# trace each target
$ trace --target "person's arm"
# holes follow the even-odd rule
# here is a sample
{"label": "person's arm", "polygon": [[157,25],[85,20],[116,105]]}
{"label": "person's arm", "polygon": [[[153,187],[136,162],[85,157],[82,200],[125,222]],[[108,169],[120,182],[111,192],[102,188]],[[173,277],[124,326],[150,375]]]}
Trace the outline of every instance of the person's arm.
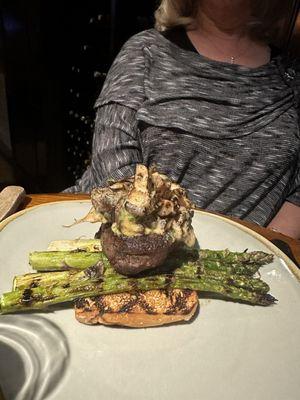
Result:
{"label": "person's arm", "polygon": [[95,187],[105,186],[108,179],[117,180],[133,175],[136,164],[142,162],[142,155],[139,140],[139,131],[136,118],[136,112],[127,107],[114,103],[98,108],[96,116],[92,152],[92,156],[90,165],[81,178],[77,181],[75,185],[64,191],[73,193],[80,192],[88,193]]}
{"label": "person's arm", "polygon": [[267,227],[267,228],[275,230],[290,237],[297,239],[300,239],[300,207],[290,202],[286,201],[282,206],[279,211],[272,220]]}
{"label": "person's arm", "polygon": [[94,131],[91,163],[81,178],[74,185],[63,192],[90,192],[94,187],[106,185],[108,179],[118,180],[134,174],[136,164],[142,162],[142,154],[140,146],[138,125],[136,114],[145,99],[144,84],[145,67],[147,60],[144,49],[149,40],[148,36],[152,34],[143,32],[134,36],[125,43],[110,69],[100,94],[95,104],[97,110]]}
{"label": "person's arm", "polygon": [[300,239],[300,154],[296,163],[296,167],[294,176],[292,181],[292,185],[290,191],[281,207],[269,224],[267,228],[275,230],[281,233],[296,239]]}

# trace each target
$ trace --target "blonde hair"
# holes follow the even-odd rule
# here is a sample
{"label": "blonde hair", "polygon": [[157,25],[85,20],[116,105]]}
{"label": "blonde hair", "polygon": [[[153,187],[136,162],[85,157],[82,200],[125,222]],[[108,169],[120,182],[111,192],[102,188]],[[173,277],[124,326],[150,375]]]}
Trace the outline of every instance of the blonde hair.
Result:
{"label": "blonde hair", "polygon": [[162,31],[172,28],[176,26],[183,26],[188,27],[192,25],[194,21],[198,7],[197,1],[193,0],[161,0],[160,4],[155,13],[155,26],[157,30]]}
{"label": "blonde hair", "polygon": [[[258,40],[269,41],[276,41],[276,38],[283,28],[283,22],[289,14],[292,7],[293,0],[288,0],[288,2],[280,0],[251,0],[252,14],[252,18],[248,25],[249,34],[254,38]],[[187,28],[192,28],[199,8],[202,3],[198,0],[161,0],[159,5],[155,13],[155,26],[157,30],[164,31],[177,26],[183,26]]]}

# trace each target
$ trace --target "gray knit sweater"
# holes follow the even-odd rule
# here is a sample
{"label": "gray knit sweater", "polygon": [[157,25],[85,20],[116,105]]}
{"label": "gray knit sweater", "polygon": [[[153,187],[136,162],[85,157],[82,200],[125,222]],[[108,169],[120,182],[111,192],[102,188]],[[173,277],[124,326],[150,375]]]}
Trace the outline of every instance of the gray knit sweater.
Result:
{"label": "gray knit sweater", "polygon": [[89,192],[93,187],[106,185],[107,179],[117,179],[134,174],[135,163],[155,164],[159,170],[187,189],[192,200],[200,207],[266,225],[278,211],[284,201],[289,201],[300,206],[300,148],[298,104],[298,90],[300,79],[297,69],[287,67],[279,55],[269,63],[256,69],[214,61],[189,50],[180,47],[155,30],[151,29],[137,34],[126,43],[112,65],[101,93],[96,102],[96,115],[91,164],[80,180],[68,192]]}

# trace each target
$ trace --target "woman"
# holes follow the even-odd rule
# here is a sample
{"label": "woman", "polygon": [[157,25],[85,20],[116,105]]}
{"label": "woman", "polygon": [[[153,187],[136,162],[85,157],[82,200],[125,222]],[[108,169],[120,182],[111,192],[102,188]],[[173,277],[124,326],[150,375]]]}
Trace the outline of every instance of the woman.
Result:
{"label": "woman", "polygon": [[[300,237],[300,187],[298,101],[299,74],[289,65],[268,44],[271,27],[275,28],[282,11],[280,1],[226,0],[162,0],[156,14],[156,28],[137,34],[126,43],[114,62],[101,93],[96,103],[97,110],[91,165],[74,187],[67,190],[87,192],[96,186],[105,186],[107,179],[117,179],[134,174],[135,163],[156,164],[159,170],[187,188],[191,199],[200,207],[255,222],[294,237]],[[272,21],[265,16],[272,15]]]}

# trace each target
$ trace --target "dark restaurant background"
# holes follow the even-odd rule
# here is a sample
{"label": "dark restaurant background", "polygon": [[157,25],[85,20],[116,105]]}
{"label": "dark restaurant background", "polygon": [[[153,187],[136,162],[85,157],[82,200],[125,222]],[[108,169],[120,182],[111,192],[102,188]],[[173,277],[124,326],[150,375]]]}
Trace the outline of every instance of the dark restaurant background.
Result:
{"label": "dark restaurant background", "polygon": [[[153,14],[157,0],[87,0],[78,2],[58,0],[2,0],[0,4],[0,189],[9,184],[23,185],[28,193],[47,192],[58,192],[73,184],[85,169],[89,161],[93,128],[94,113],[93,104],[100,91],[111,63],[125,41],[135,33],[153,27]],[[285,21],[281,35],[281,45],[285,44],[290,36],[293,52],[299,52],[300,18],[297,19],[296,27],[292,29],[299,5],[299,1],[295,1],[291,9],[289,21]]]}

